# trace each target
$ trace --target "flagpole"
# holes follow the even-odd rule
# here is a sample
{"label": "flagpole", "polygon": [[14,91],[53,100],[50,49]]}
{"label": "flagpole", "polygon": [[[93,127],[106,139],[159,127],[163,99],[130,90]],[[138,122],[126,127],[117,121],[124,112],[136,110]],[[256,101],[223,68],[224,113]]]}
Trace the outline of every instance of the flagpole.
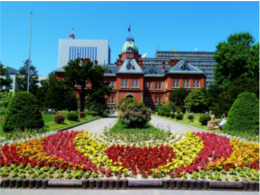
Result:
{"label": "flagpole", "polygon": [[30,26],[30,30],[29,45],[29,54],[28,69],[28,73],[27,78],[28,76],[27,81],[27,92],[29,92],[29,78],[30,72],[29,74],[30,70],[30,64],[31,50],[31,37],[32,23],[32,11],[31,14]]}
{"label": "flagpole", "polygon": [[130,24],[130,39],[131,37],[131,22]]}

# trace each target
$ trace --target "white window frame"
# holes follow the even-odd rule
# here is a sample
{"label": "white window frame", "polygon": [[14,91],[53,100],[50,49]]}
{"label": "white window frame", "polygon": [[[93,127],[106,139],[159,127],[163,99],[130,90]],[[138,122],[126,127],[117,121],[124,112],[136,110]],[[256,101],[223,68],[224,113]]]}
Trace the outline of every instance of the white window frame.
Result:
{"label": "white window frame", "polygon": [[114,103],[114,97],[111,97],[111,103]]}
{"label": "white window frame", "polygon": [[121,84],[121,88],[122,87],[126,86],[124,84],[124,80],[120,81],[122,82]]}
{"label": "white window frame", "polygon": [[190,82],[191,81],[187,80],[187,88],[190,88]]}
{"label": "white window frame", "polygon": [[180,87],[180,83],[178,79],[177,82],[177,86],[175,87],[179,88]]}
{"label": "white window frame", "polygon": [[155,83],[155,89],[158,89],[158,83]]}
{"label": "white window frame", "polygon": [[175,89],[176,85],[176,80],[173,80],[173,86]]}
{"label": "white window frame", "polygon": [[159,83],[159,89],[161,89],[162,85],[161,87],[161,83]]}
{"label": "white window frame", "polygon": [[186,88],[186,82],[187,81],[183,80],[183,87]]}
{"label": "white window frame", "polygon": [[135,86],[135,80],[132,80],[132,88],[136,87]]}
{"label": "white window frame", "polygon": [[151,89],[151,83],[148,83],[148,89]]}
{"label": "white window frame", "polygon": [[135,87],[138,88],[139,86],[139,81],[137,80],[135,80]]}
{"label": "white window frame", "polygon": [[128,87],[128,80],[125,80],[125,87]]}
{"label": "white window frame", "polygon": [[193,88],[196,88],[196,81],[194,79],[193,84]]}
{"label": "white window frame", "polygon": [[197,88],[200,88],[200,82],[201,81],[197,80]]}
{"label": "white window frame", "polygon": [[155,105],[159,104],[158,103],[158,98],[156,96],[155,101]]}

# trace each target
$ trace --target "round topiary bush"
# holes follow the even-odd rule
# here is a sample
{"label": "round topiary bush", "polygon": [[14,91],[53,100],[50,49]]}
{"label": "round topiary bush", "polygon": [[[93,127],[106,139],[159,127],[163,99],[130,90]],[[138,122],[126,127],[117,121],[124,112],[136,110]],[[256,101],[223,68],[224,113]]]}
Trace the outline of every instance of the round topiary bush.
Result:
{"label": "round topiary bush", "polygon": [[223,131],[228,133],[232,133],[233,134],[237,132],[244,132],[258,134],[259,130],[259,101],[254,93],[244,92],[239,95],[233,104],[228,114],[227,122],[226,123],[223,128]]}
{"label": "round topiary bush", "polygon": [[165,116],[165,112],[161,112],[161,116]]}
{"label": "round topiary bush", "polygon": [[19,129],[23,131],[25,128],[32,129],[38,129],[43,127],[44,123],[41,112],[40,111],[35,98],[31,93],[25,92],[17,92],[11,100],[7,108],[4,119],[2,123],[3,130],[6,132],[12,131],[15,129]]}
{"label": "round topiary bush", "polygon": [[98,114],[95,112],[96,111],[92,112],[91,113],[92,116],[96,116]]}
{"label": "round topiary bush", "polygon": [[59,124],[63,122],[64,122],[65,118],[64,115],[60,114],[56,115],[55,114],[54,121]]}
{"label": "round topiary bush", "polygon": [[78,116],[77,113],[73,112],[69,112],[67,115],[67,119],[73,121],[77,121],[78,120]]}
{"label": "round topiary bush", "polygon": [[190,121],[193,121],[194,117],[191,113],[190,115],[189,113],[188,118]]}
{"label": "round topiary bush", "polygon": [[171,113],[170,116],[171,118],[175,118],[175,114],[173,113]]}
{"label": "round topiary bush", "polygon": [[169,112],[165,112],[165,116],[168,117],[170,116],[170,113]]}
{"label": "round topiary bush", "polygon": [[147,123],[147,122],[151,120],[151,114],[149,110],[149,108],[145,107],[143,103],[133,103],[128,105],[126,111],[121,113],[119,119],[122,123],[132,127],[137,127],[135,126],[142,127]]}
{"label": "round topiary bush", "polygon": [[183,120],[183,114],[179,113],[180,114],[176,114],[176,119],[179,120]]}
{"label": "round topiary bush", "polygon": [[207,122],[211,120],[211,116],[208,114],[204,114],[200,116],[199,121],[202,125],[207,125]]}
{"label": "round topiary bush", "polygon": [[86,116],[87,115],[83,112],[80,112],[80,118],[85,118]]}

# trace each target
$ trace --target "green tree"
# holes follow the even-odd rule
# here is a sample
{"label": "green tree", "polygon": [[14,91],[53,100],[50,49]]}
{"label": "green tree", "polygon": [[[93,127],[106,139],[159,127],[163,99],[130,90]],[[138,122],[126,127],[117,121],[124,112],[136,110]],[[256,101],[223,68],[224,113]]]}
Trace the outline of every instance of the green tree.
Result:
{"label": "green tree", "polygon": [[48,89],[48,84],[47,80],[43,80],[42,82],[41,80],[41,87],[38,88],[36,92],[36,95],[35,95],[37,103],[39,106],[39,108],[44,109],[45,107],[44,103],[46,98],[46,96]]}
{"label": "green tree", "polygon": [[48,76],[48,79],[47,79],[45,84],[44,87],[47,87],[46,98],[45,96],[44,107],[47,108],[54,108],[60,110],[64,109],[65,107],[64,103],[65,101],[66,95],[63,81],[59,80],[55,74],[56,73],[51,72]]}
{"label": "green tree", "polygon": [[[29,60],[25,60],[27,61],[24,61],[24,65],[20,68],[18,73],[17,74],[17,83],[19,91],[27,91],[27,87],[28,71]],[[38,71],[37,71],[35,66],[34,66],[30,63],[29,81],[29,92],[35,95],[38,87],[37,82],[38,84]]]}
{"label": "green tree", "polygon": [[218,85],[214,84],[210,84],[212,85],[209,85],[207,90],[209,95],[210,95],[211,100],[210,98],[211,103],[219,101],[218,100],[218,96],[224,91],[220,89]]}
{"label": "green tree", "polygon": [[78,101],[76,96],[72,91],[68,91],[70,92],[67,92],[65,98],[66,96],[65,103],[65,109],[66,107],[69,112],[72,111],[77,111],[77,109]]}
{"label": "green tree", "polygon": [[187,97],[189,93],[186,88],[179,88],[177,89],[176,89],[170,93],[169,98],[169,100],[177,106],[181,107],[183,110],[184,102],[185,98]]}
{"label": "green tree", "polygon": [[[12,81],[12,79],[7,77],[8,78],[2,78],[1,76],[0,80],[1,86],[5,86],[3,85],[7,86],[11,86],[10,85]],[[3,67],[5,66],[0,62],[0,75],[3,76],[7,76],[8,74],[8,69]]]}
{"label": "green tree", "polygon": [[209,96],[206,91],[205,88],[200,88],[202,89],[196,89],[192,90],[189,94],[185,99],[184,101],[185,105],[184,106],[185,108],[189,108],[193,111],[196,112],[203,112],[207,110],[208,110],[209,98],[208,100]]}
{"label": "green tree", "polygon": [[223,131],[229,133],[231,132],[232,134],[236,132],[246,132],[251,133],[258,134],[259,130],[259,101],[254,93],[244,92],[238,96],[238,97],[233,104],[228,115],[228,118],[226,123],[223,128]]}
{"label": "green tree", "polygon": [[247,32],[243,33],[239,33],[231,35],[227,38],[227,43],[226,41],[218,43],[216,47],[217,49],[214,54],[213,57],[217,63],[214,68],[214,76],[215,82],[219,87],[220,89],[225,90],[230,84],[234,80],[241,75],[246,75],[259,80],[259,43],[253,45],[255,40],[251,34]]}
{"label": "green tree", "polygon": [[0,116],[4,115],[5,112],[14,94],[15,93],[5,91],[3,92],[1,92],[0,97],[0,108],[1,112]]}
{"label": "green tree", "polygon": [[30,129],[38,129],[43,127],[44,126],[44,122],[35,98],[33,95],[27,92],[17,92],[12,99],[9,105],[5,114],[4,120],[2,124],[3,126],[3,130],[6,132],[12,131],[15,129],[19,129],[23,131],[25,128]]}
{"label": "green tree", "polygon": [[[95,93],[98,90],[102,90],[105,88],[111,88],[109,87],[108,86],[108,82],[104,84],[104,75],[105,69],[100,66],[93,66],[93,62],[89,61],[84,62],[78,58],[78,59],[74,60],[70,60],[66,66],[64,66],[65,74],[65,81],[68,86],[75,91],[79,92],[80,106],[80,111],[82,112],[84,111],[85,103],[85,99],[88,95],[90,98],[93,92]],[[91,88],[86,87],[87,83],[91,83]],[[98,94],[104,94],[99,91]]]}
{"label": "green tree", "polygon": [[239,94],[244,92],[247,91],[256,94],[259,100],[259,81],[255,79],[249,78],[243,75],[241,75],[231,83],[227,90],[221,93],[213,103],[210,109],[215,115],[217,117],[218,117],[222,116],[224,112],[226,117],[232,105],[237,98]]}

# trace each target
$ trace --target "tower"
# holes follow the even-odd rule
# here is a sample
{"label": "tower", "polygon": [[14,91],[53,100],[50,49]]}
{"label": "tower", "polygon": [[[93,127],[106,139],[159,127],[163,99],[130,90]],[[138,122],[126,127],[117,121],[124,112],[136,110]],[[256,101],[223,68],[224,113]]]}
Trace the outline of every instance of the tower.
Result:
{"label": "tower", "polygon": [[71,39],[74,39],[75,37],[73,30],[73,27],[70,34]]}

